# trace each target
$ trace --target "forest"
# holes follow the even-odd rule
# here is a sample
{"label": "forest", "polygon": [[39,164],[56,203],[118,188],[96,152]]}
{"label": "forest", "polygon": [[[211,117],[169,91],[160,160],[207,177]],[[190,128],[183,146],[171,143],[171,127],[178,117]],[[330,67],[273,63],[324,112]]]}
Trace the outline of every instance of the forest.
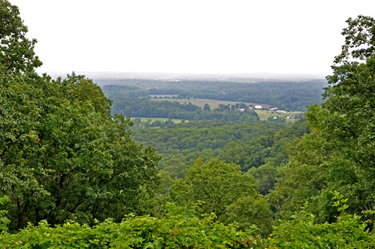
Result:
{"label": "forest", "polygon": [[[73,73],[64,77],[53,78],[47,74],[39,75],[35,70],[43,64],[34,50],[37,41],[27,37],[28,30],[22,19],[18,7],[5,0],[0,1],[0,248],[375,248],[374,220],[375,216],[375,161],[375,19],[366,15],[348,19],[342,33],[345,40],[340,54],[335,57],[332,66],[333,73],[325,81],[309,82],[245,83],[209,82],[198,89],[199,82],[162,82],[129,80],[129,84],[106,84],[103,88],[87,77]],[[304,116],[287,122],[283,118],[263,120],[243,102],[267,104],[285,109],[305,111]],[[204,107],[170,101],[152,102],[149,95],[174,95],[185,98],[223,99],[238,102],[238,106]],[[143,126],[127,112],[138,112],[138,117],[167,116],[168,123]],[[174,123],[172,118],[186,119],[186,122]],[[240,107],[246,107],[246,111],[238,112]],[[148,109],[154,110],[146,115]]]}
{"label": "forest", "polygon": [[251,102],[261,104],[268,104],[275,107],[297,111],[306,111],[306,106],[311,105],[316,103],[320,104],[323,102],[321,96],[323,92],[323,88],[327,86],[326,80],[312,80],[297,82],[264,82],[244,83],[211,81],[190,81],[186,80],[172,81],[132,79],[102,79],[97,82],[102,85],[107,97],[114,100],[113,107],[113,112],[122,112],[127,105],[127,102],[132,101],[128,98],[150,97],[150,95],[173,95],[177,98],[182,99],[198,98],[203,99],[210,99],[243,102]]}

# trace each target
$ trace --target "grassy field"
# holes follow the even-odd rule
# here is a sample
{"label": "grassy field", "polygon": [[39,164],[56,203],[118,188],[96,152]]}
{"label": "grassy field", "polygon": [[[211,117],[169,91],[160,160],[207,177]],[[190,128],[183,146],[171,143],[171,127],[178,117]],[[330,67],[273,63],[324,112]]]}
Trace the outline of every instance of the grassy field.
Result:
{"label": "grassy field", "polygon": [[[254,111],[257,113],[261,121],[262,120],[266,120],[270,117],[283,117],[285,118],[289,116],[292,116],[301,114],[303,112],[289,112],[285,114],[277,114],[279,113],[263,110],[261,111],[259,110]],[[140,118],[142,122],[146,122],[151,119],[151,123],[155,121],[159,121],[163,122],[168,121],[168,118],[158,118],[140,117],[132,117],[132,119],[139,118]],[[173,122],[177,124],[182,122],[182,119],[172,119]],[[290,122],[294,122],[294,119],[288,119],[285,121]],[[185,122],[189,122],[189,120],[185,120]]]}
{"label": "grassy field", "polygon": [[209,104],[211,109],[213,109],[218,108],[219,104],[227,105],[229,104],[234,105],[238,103],[244,103],[247,105],[262,105],[262,107],[266,108],[270,108],[271,106],[266,104],[262,104],[246,102],[226,101],[217,100],[207,99],[151,99],[149,100],[156,101],[175,101],[179,102],[183,104],[191,103],[198,106],[203,107],[206,103]]}
{"label": "grassy field", "polygon": [[170,98],[170,99],[174,97],[177,97],[179,95],[148,95],[152,98]]}
{"label": "grassy field", "polygon": [[[168,118],[157,118],[141,117],[132,117],[132,119],[139,118],[140,118],[142,122],[148,122],[146,121],[151,120],[151,123],[155,121],[159,121],[163,122],[168,121]],[[182,122],[182,119],[172,119],[173,122],[177,124]],[[189,120],[185,120],[185,122],[189,122]]]}
{"label": "grassy field", "polygon": [[[293,116],[301,114],[303,112],[288,112],[285,114],[280,114],[275,112],[264,110],[258,110],[254,111],[256,112],[261,120],[266,120],[270,117],[282,117],[287,118],[289,116]],[[295,120],[293,119],[287,119],[287,122],[291,122]]]}

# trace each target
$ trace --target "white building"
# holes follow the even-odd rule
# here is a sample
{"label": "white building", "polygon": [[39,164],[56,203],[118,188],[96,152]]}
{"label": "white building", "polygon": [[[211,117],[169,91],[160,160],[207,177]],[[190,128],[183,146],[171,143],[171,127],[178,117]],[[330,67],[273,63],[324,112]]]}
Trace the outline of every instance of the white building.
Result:
{"label": "white building", "polygon": [[286,111],[282,110],[276,110],[276,113],[284,114],[288,113]]}

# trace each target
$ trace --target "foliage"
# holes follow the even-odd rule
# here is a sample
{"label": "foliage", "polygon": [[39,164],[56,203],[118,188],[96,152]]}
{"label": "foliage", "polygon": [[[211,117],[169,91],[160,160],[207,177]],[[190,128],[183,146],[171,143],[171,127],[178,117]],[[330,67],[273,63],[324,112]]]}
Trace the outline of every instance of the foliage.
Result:
{"label": "foliage", "polygon": [[[335,58],[335,63],[333,67],[333,75],[327,77],[330,86],[326,88],[324,96],[327,100],[321,109],[314,107],[308,115],[311,124],[322,131],[322,136],[329,142],[327,148],[340,154],[341,160],[330,165],[332,187],[349,197],[349,202],[353,212],[357,212],[373,208],[375,204],[374,196],[375,186],[372,179],[375,177],[373,153],[375,149],[375,104],[375,37],[375,18],[360,16],[356,19],[347,21],[348,27],[342,33],[345,37],[345,44],[340,55]],[[341,181],[334,181],[338,176]]]}
{"label": "foliage", "polygon": [[[283,212],[296,210],[304,201],[309,200],[315,204],[314,211],[319,221],[333,222],[337,214],[332,207],[332,197],[329,193],[336,190],[348,199],[348,213],[353,214],[368,210],[373,210],[375,206],[375,185],[373,180],[375,176],[374,164],[375,136],[375,57],[374,53],[375,47],[374,37],[375,31],[375,18],[360,16],[355,19],[347,19],[348,27],[342,31],[345,39],[341,54],[334,59],[333,74],[327,77],[329,85],[323,95],[326,100],[321,106],[316,105],[310,106],[306,114],[312,134],[304,136],[301,141],[293,145],[288,165],[282,169],[282,175],[276,188],[270,197],[274,198],[271,202]],[[363,219],[374,217],[372,212],[366,212]]]}
{"label": "foliage", "polygon": [[[267,198],[273,206],[278,212],[278,217],[283,218],[288,217],[299,210],[302,205],[307,201],[312,202],[311,198],[318,196],[325,187],[326,189],[328,182],[328,167],[335,155],[325,150],[325,140],[321,138],[320,133],[316,130],[312,130],[311,134],[307,134],[301,139],[297,139],[291,144],[288,147],[289,160],[287,164],[279,168],[278,169],[279,177],[275,186],[275,190],[271,191]],[[310,206],[315,210],[314,213],[320,212],[316,206]]]}
{"label": "foliage", "polygon": [[168,212],[164,218],[155,218],[147,216],[135,217],[131,215],[126,216],[122,222],[117,224],[110,220],[97,224],[91,228],[86,225],[81,225],[73,221],[68,221],[54,228],[50,227],[45,221],[40,222],[38,226],[30,225],[16,234],[4,234],[0,235],[0,246],[3,248],[75,248],[247,248],[249,244],[250,238],[244,233],[237,230],[236,226],[232,225],[224,225],[219,222],[215,222],[215,214],[206,215],[201,218],[196,215],[193,211],[175,207],[172,203],[167,206]]}
{"label": "foliage", "polygon": [[274,160],[267,160],[267,162],[263,165],[257,168],[252,168],[245,174],[252,174],[259,188],[259,192],[263,195],[267,195],[272,190],[273,190],[275,185],[277,181],[278,173],[278,166],[274,166],[276,164]]}
{"label": "foliage", "polygon": [[374,175],[374,167],[373,152],[375,148],[375,117],[374,113],[375,105],[375,52],[375,18],[360,16],[355,19],[347,19],[348,26],[342,33],[345,37],[345,44],[342,48],[342,53],[335,58],[335,63],[332,67],[333,75],[327,77],[330,86],[326,88],[324,96],[327,100],[321,108],[313,107],[307,115],[312,125],[321,131],[323,137],[328,141],[327,150],[334,151],[339,155],[334,162],[330,164],[330,179],[331,187],[348,197],[349,209],[352,213],[373,209],[375,202],[374,198],[375,186],[373,181]]}
{"label": "foliage", "polygon": [[209,163],[205,163],[201,160],[197,160],[193,166],[186,170],[186,178],[177,180],[169,190],[169,195],[172,201],[177,203],[182,206],[190,206],[197,202],[200,203],[198,210],[199,214],[212,213],[216,213],[218,220],[228,223],[238,222],[243,230],[249,229],[255,224],[258,228],[257,232],[265,235],[270,233],[271,229],[270,225],[271,219],[271,214],[269,210],[269,206],[263,197],[258,192],[256,185],[252,176],[242,174],[238,165],[232,164],[227,164],[218,160],[213,160]]}
{"label": "foliage", "polygon": [[375,243],[375,233],[367,231],[367,224],[362,222],[361,221],[359,216],[346,214],[345,210],[347,207],[345,203],[347,199],[343,199],[336,193],[333,198],[335,201],[334,206],[336,206],[341,213],[336,222],[328,223],[317,223],[314,215],[306,210],[307,205],[300,211],[294,215],[289,219],[282,220],[280,224],[274,228],[274,230],[267,242],[269,243],[268,248],[372,248]]}
{"label": "foliage", "polygon": [[246,171],[253,167],[257,168],[262,165],[264,165],[267,159],[274,159],[276,165],[280,165],[286,162],[288,159],[285,148],[287,144],[294,140],[294,136],[300,137],[309,132],[306,126],[306,121],[300,121],[293,125],[293,126],[278,132],[269,131],[262,135],[254,139],[243,141],[238,140],[230,143],[228,145],[220,155],[219,158],[228,162],[233,162],[240,165],[242,171]]}
{"label": "foliage", "polygon": [[[7,227],[10,222],[10,220],[6,218],[6,216],[8,212],[5,210],[0,210],[0,232],[3,231],[7,231],[8,229],[8,227]],[[0,198],[0,206],[3,206],[9,200],[8,196],[4,196]]]}
{"label": "foliage", "polygon": [[268,132],[272,132],[279,131],[289,125],[283,124],[272,124],[257,121],[251,122],[235,122],[213,121],[201,121],[199,122],[192,122],[181,124],[177,124],[172,127],[166,127],[158,129],[146,128],[133,130],[132,137],[135,141],[146,145],[155,147],[157,153],[162,154],[163,157],[158,167],[161,170],[169,172],[171,176],[180,178],[184,176],[183,170],[190,167],[196,159],[201,158],[206,162],[212,159],[217,158],[230,143],[238,140],[245,141],[254,139]]}
{"label": "foliage", "polygon": [[[106,98],[99,86],[83,76],[73,74],[65,79],[52,80],[48,75],[39,76],[33,70],[39,63],[33,52],[34,41],[29,41],[24,37],[27,30],[19,17],[18,8],[5,1],[1,1],[1,18],[0,26],[6,37],[2,37],[1,69],[7,68],[0,74],[0,189],[1,193],[10,197],[4,208],[8,211],[7,218],[11,221],[10,230],[23,228],[28,221],[36,225],[40,220],[46,219],[52,225],[61,224],[64,220],[76,218],[77,222],[92,224],[95,219],[103,220],[110,217],[120,220],[124,214],[140,210],[140,197],[146,194],[152,195],[154,187],[159,184],[156,167],[160,157],[156,155],[153,149],[137,145],[130,137],[129,127],[131,123],[130,119],[120,115],[110,116],[111,101]],[[8,63],[10,59],[15,61]]]}
{"label": "foliage", "polygon": [[[106,99],[100,89],[89,80],[74,75],[62,80],[52,81],[47,77],[30,78],[23,76],[12,82],[2,82],[0,102],[4,119],[1,120],[1,134],[0,155],[4,165],[1,169],[1,190],[10,197],[9,214],[19,230],[27,221],[36,223],[45,218],[52,224],[58,224],[74,215],[80,218],[80,222],[90,222],[96,218],[101,220],[109,216],[119,219],[123,213],[137,210],[137,194],[143,191],[152,191],[152,185],[157,184],[156,167],[159,158],[151,148],[144,149],[131,140],[128,128],[130,120],[120,115],[114,117],[110,117],[110,101]],[[17,98],[13,97],[17,92]]]}
{"label": "foliage", "polygon": [[28,30],[19,16],[19,10],[17,6],[12,5],[6,0],[0,0],[0,73],[2,74],[6,72],[10,73],[21,72],[29,72],[34,70],[34,68],[41,66],[42,63],[34,53],[34,48],[36,41],[35,39],[30,40],[25,36]]}

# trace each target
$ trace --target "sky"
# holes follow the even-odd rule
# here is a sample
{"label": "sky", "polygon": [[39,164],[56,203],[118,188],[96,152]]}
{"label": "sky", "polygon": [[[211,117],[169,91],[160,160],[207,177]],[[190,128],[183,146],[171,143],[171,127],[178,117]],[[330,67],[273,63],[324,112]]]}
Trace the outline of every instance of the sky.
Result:
{"label": "sky", "polygon": [[18,6],[25,25],[29,28],[28,37],[38,39],[35,51],[44,64],[37,72],[118,72],[151,73],[214,74],[257,73],[316,74],[326,75],[331,73],[330,67],[335,56],[339,54],[344,41],[341,31],[346,27],[345,21],[350,17],[354,18],[361,14],[375,17],[375,0],[203,0],[18,0],[8,0],[14,5]]}

